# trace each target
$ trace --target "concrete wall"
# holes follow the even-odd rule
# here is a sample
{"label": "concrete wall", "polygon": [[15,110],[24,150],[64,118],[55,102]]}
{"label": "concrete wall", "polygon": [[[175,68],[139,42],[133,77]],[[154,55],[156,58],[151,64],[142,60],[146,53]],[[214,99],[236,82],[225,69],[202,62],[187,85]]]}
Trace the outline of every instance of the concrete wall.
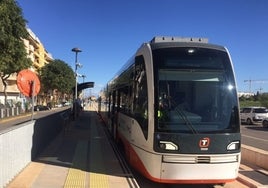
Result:
{"label": "concrete wall", "polygon": [[266,170],[268,170],[268,151],[263,150],[255,148],[250,146],[242,145],[242,149],[241,153],[242,157],[242,162],[249,163],[253,165],[259,166],[260,167]]}
{"label": "concrete wall", "polygon": [[35,121],[31,121],[23,123],[18,125],[14,125],[10,128],[0,132],[0,188],[5,186],[24,168],[32,161],[47,147],[50,142],[54,140],[56,136],[60,133],[63,127],[63,121],[60,114],[69,112],[69,110],[58,112],[50,115],[36,119]]}
{"label": "concrete wall", "polygon": [[30,121],[17,126],[16,128],[5,130],[4,132],[0,132],[0,188],[4,187],[10,181],[31,161],[32,152],[32,148],[33,142],[32,137],[34,133],[34,127],[35,121]]}

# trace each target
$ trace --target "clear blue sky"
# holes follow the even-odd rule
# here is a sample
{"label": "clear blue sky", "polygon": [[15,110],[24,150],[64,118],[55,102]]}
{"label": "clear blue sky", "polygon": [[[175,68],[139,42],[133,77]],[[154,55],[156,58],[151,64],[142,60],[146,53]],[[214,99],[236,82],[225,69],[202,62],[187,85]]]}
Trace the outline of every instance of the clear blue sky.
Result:
{"label": "clear blue sky", "polygon": [[[267,80],[267,82],[261,83],[252,83],[251,91],[256,92],[262,87],[262,92],[268,92],[268,0],[167,0],[77,0],[73,1],[69,0],[48,0],[44,1],[30,0],[17,0],[23,11],[24,17],[28,22],[28,26],[38,37],[46,48],[48,52],[52,54],[54,59],[60,59],[64,61],[74,68],[75,54],[70,50],[75,47],[79,47],[83,52],[79,53],[78,60],[84,66],[77,73],[86,75],[85,81],[95,81],[94,93],[98,92],[114,75],[121,67],[135,52],[142,43],[151,40],[155,35],[193,37],[204,37],[209,38],[209,42],[226,46],[230,51],[234,66],[237,79],[238,91],[249,91],[249,83],[243,80]],[[83,82],[81,77],[78,82]]]}

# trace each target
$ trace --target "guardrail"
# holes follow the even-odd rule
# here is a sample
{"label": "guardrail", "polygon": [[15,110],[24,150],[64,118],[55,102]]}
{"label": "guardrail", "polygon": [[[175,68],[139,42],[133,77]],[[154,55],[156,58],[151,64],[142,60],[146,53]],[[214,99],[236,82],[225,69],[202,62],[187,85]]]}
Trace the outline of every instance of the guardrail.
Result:
{"label": "guardrail", "polygon": [[1,132],[0,133],[0,186],[1,188],[7,185],[14,177],[16,175],[31,161],[32,149],[33,142],[32,138],[34,133],[34,127],[35,121],[30,121],[17,126],[14,128],[8,129]]}

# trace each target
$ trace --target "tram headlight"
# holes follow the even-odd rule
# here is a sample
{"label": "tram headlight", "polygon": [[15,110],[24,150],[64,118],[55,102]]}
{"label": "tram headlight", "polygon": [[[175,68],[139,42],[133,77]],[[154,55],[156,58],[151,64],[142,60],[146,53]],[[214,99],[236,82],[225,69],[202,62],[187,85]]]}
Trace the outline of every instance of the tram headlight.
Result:
{"label": "tram headlight", "polygon": [[168,141],[159,141],[159,146],[161,149],[168,150],[178,150],[179,148],[177,145],[172,142]]}
{"label": "tram headlight", "polygon": [[235,142],[231,142],[227,147],[227,149],[228,151],[237,150],[240,148],[240,141],[233,141]]}

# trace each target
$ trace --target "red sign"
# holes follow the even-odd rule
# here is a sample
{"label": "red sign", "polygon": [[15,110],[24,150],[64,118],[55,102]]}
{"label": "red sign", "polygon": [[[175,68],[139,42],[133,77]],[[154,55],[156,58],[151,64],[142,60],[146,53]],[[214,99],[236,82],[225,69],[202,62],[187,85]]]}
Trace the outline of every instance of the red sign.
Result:
{"label": "red sign", "polygon": [[33,95],[34,96],[35,96],[39,93],[40,89],[40,82],[38,76],[33,72],[27,69],[20,71],[17,76],[17,85],[19,89],[24,95],[29,97]]}

